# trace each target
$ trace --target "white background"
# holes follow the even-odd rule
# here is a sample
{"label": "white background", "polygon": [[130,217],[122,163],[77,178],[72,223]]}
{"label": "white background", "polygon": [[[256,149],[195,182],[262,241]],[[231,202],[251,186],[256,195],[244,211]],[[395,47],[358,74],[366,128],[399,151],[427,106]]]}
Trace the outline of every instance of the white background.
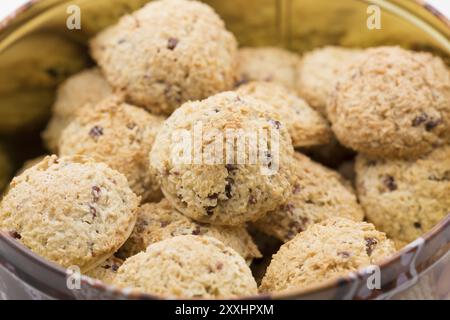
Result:
{"label": "white background", "polygon": [[[1,19],[8,15],[15,8],[28,1],[26,0],[0,0],[0,19]],[[429,3],[433,5],[448,16],[449,18],[450,16],[450,0],[428,0]],[[225,1],[227,0],[222,0]]]}

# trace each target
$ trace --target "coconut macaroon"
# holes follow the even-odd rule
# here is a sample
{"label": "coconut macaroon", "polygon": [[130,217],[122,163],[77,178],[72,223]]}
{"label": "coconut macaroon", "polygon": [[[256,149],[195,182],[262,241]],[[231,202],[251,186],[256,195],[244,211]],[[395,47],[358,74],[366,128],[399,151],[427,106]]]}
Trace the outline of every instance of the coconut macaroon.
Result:
{"label": "coconut macaroon", "polygon": [[329,218],[340,217],[361,221],[363,220],[364,214],[351,187],[339,174],[319,164],[312,161],[307,157],[299,153],[296,153],[294,162],[295,170],[295,181],[293,186],[291,195],[286,202],[276,210],[269,213],[255,223],[254,226],[263,232],[285,242],[289,241],[299,233],[305,230],[311,225],[325,220]]}
{"label": "coconut macaroon", "polygon": [[328,47],[320,48],[307,53],[304,55],[297,71],[297,90],[302,97],[314,108],[325,115],[327,103],[333,92],[338,79],[346,69],[348,69],[350,64],[362,54],[363,50],[351,49],[329,46]]}
{"label": "coconut macaroon", "polygon": [[272,82],[250,82],[239,87],[237,91],[239,94],[248,95],[263,101],[272,107],[274,112],[278,113],[282,122],[287,126],[294,147],[306,147],[325,144],[331,140],[332,134],[331,129],[326,119],[318,112],[310,107],[304,100],[300,98],[293,92],[279,84]]}
{"label": "coconut macaroon", "polygon": [[413,158],[429,153],[433,148],[447,143],[450,139],[450,72],[442,60],[427,53],[418,53],[395,47],[381,47],[367,50],[363,58],[357,60],[339,81],[335,93],[328,106],[328,115],[337,138],[346,146],[369,156],[381,158]]}
{"label": "coconut macaroon", "polygon": [[386,238],[385,234],[376,230],[372,224],[341,218],[333,218],[313,225],[290,241],[281,246],[280,250],[274,255],[260,286],[261,292],[284,292],[295,289],[300,289],[318,285],[328,280],[337,279],[361,268],[378,263],[396,252],[392,242]]}
{"label": "coconut macaroon", "polygon": [[162,197],[156,177],[149,172],[148,164],[150,151],[158,131],[163,121],[160,117],[152,115],[140,108],[124,103],[119,96],[110,96],[99,103],[85,105],[71,122],[64,130],[59,141],[59,150],[61,155],[70,155],[79,154],[91,157],[107,164],[112,168],[124,174],[127,178],[131,188],[137,195],[142,197],[142,201],[157,201]]}
{"label": "coconut macaroon", "polygon": [[295,91],[297,82],[296,69],[300,62],[300,56],[294,53],[278,47],[268,47],[252,48],[241,48],[238,52],[238,59],[239,83],[245,83],[251,81],[275,82]]}
{"label": "coconut macaroon", "polygon": [[184,102],[206,98],[216,93],[231,89],[236,79],[236,61],[237,43],[233,35],[226,30],[223,21],[210,7],[197,1],[175,0],[162,0],[151,2],[141,9],[121,18],[117,24],[103,31],[91,41],[91,53],[102,69],[106,77],[113,87],[124,92],[131,103],[145,108],[153,113],[170,114]]}
{"label": "coconut macaroon", "polygon": [[233,92],[225,92],[201,101],[187,103],[177,110],[164,123],[152,148],[150,159],[151,166],[160,179],[163,193],[176,209],[195,220],[220,225],[239,225],[245,222],[256,220],[285,202],[291,189],[291,160],[293,149],[290,137],[285,125],[277,120],[277,114],[272,113],[264,102]]}
{"label": "coconut macaroon", "polygon": [[112,89],[100,72],[98,68],[93,68],[82,71],[68,78],[58,89],[56,99],[53,107],[51,119],[42,135],[48,149],[53,152],[57,153],[58,142],[63,130],[75,116],[76,113],[86,104],[97,103],[112,94]]}
{"label": "coconut macaroon", "polygon": [[136,219],[136,211],[139,200],[129,187],[126,179],[123,175],[101,163],[97,163],[83,157],[62,157],[50,156],[12,180],[8,193],[4,197],[0,205],[0,229],[8,232],[15,238],[36,253],[64,267],[77,265],[83,273],[91,270],[102,263],[119,249],[132,232]]}
{"label": "coconut macaroon", "polygon": [[106,284],[112,284],[115,277],[120,266],[122,265],[124,261],[114,256],[112,256],[100,265],[86,273],[85,275],[103,282]]}
{"label": "coconut macaroon", "polygon": [[140,253],[126,260],[119,270],[113,282],[119,287],[135,289],[135,291],[167,297],[188,298],[232,298],[253,295],[257,294],[257,286],[249,268],[242,257],[232,249],[226,246],[220,241],[210,237],[184,235],[175,237],[150,245],[145,252]]}
{"label": "coconut macaroon", "polygon": [[432,153],[415,161],[401,160],[376,160],[359,155],[356,164],[357,181],[356,185],[359,199],[365,211],[368,220],[398,243],[408,243],[419,237],[429,230],[445,217],[449,213],[450,203],[450,146],[435,149]]}
{"label": "coconut macaroon", "polygon": [[244,226],[233,227],[221,226],[215,226],[196,222],[180,213],[165,199],[158,203],[151,203],[142,205],[138,210],[138,216],[136,224],[132,234],[119,251],[119,255],[124,258],[132,256],[146,249],[149,245],[174,236],[186,235],[209,236],[217,239],[221,241],[226,245],[232,248],[244,258],[249,264],[255,258],[261,257],[261,254]]}

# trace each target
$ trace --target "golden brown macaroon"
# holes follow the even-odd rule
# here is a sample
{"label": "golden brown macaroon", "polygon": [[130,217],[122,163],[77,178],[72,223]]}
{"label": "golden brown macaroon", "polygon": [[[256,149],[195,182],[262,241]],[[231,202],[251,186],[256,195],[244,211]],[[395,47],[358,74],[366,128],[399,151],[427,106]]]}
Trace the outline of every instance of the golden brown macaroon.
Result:
{"label": "golden brown macaroon", "polygon": [[326,111],[327,101],[332,95],[337,81],[344,71],[349,68],[350,64],[361,55],[362,51],[355,49],[351,49],[340,47],[327,46],[322,48],[316,49],[304,55],[297,71],[297,90],[302,98],[303,98],[314,108],[325,115]]}
{"label": "golden brown macaroon", "polygon": [[352,219],[356,221],[362,221],[364,214],[363,210],[359,204],[350,184],[341,177],[338,173],[310,160],[309,158],[297,152],[294,157],[295,173],[295,180],[291,195],[285,204],[281,205],[277,210],[270,212],[254,224],[256,228],[284,242],[288,241],[295,237],[298,233],[304,231],[311,225],[325,220],[329,218],[338,217]]}
{"label": "golden brown macaroon", "polygon": [[123,288],[129,288],[135,291],[158,295],[168,298],[174,297],[181,298],[232,298],[256,295],[257,291],[256,283],[244,259],[236,252],[215,238],[200,236],[185,235],[170,238],[151,245],[146,250],[126,260],[124,264],[120,267],[117,275],[114,280],[114,284]]}
{"label": "golden brown macaroon", "polygon": [[263,101],[272,107],[274,112],[278,113],[282,122],[287,126],[294,147],[306,147],[325,144],[329,142],[332,136],[331,129],[326,119],[319,113],[308,105],[304,100],[300,98],[292,91],[274,82],[250,82],[239,87],[237,91],[239,94],[248,95]]}
{"label": "golden brown macaroon", "polygon": [[156,139],[151,152],[150,161],[154,172],[158,175],[164,195],[179,211],[197,221],[220,225],[236,226],[260,218],[267,212],[273,210],[286,200],[291,188],[291,158],[293,151],[291,139],[286,128],[262,101],[233,92],[225,92],[204,100],[185,104],[174,112],[164,123]]}
{"label": "golden brown macaroon", "polygon": [[160,0],[151,2],[133,13],[122,17],[117,24],[104,30],[91,41],[91,51],[94,58],[102,69],[108,81],[114,88],[124,92],[131,103],[145,108],[154,113],[169,115],[184,102],[206,98],[218,92],[229,90],[233,87],[236,77],[236,61],[237,43],[233,35],[225,29],[224,23],[216,13],[207,5],[197,1],[175,0]]}
{"label": "golden brown macaroon", "polygon": [[416,239],[428,231],[447,215],[449,214],[450,202],[450,145],[435,149],[432,153],[417,160],[376,160],[361,155],[357,157],[356,165],[357,181],[356,185],[359,199],[366,213],[367,219],[375,225],[379,230],[384,232],[400,246],[404,245]]}
{"label": "golden brown macaroon", "polygon": [[122,102],[121,97],[111,96],[95,105],[89,104],[82,108],[71,122],[64,130],[59,141],[60,155],[70,155],[79,154],[91,157],[108,165],[126,176],[131,187],[136,194],[142,197],[142,201],[157,201],[162,198],[157,178],[148,171],[149,153],[163,120],[162,118],[150,114],[140,108]]}
{"label": "golden brown macaroon", "polygon": [[8,193],[4,197],[0,205],[0,229],[8,232],[15,238],[34,252],[64,267],[77,266],[85,273],[102,263],[121,247],[132,231],[137,217],[136,212],[139,200],[129,187],[125,176],[101,163],[97,163],[85,157],[62,157],[50,156],[12,180]]}
{"label": "golden brown macaroon", "polygon": [[120,256],[126,258],[145,250],[149,245],[175,236],[186,235],[210,236],[219,240],[236,251],[249,263],[255,258],[261,257],[261,254],[244,226],[232,227],[210,225],[196,222],[177,211],[173,207],[165,198],[158,203],[150,203],[142,205],[138,210],[138,218],[134,229],[130,237],[118,252]]}
{"label": "golden brown macaroon", "polygon": [[373,225],[365,222],[358,222],[343,218],[333,218],[313,225],[290,241],[281,246],[280,250],[274,255],[260,286],[261,292],[284,292],[296,289],[302,289],[317,285],[332,279],[337,279],[357,270],[380,262],[396,252],[392,242],[386,238],[385,234],[376,230]]}
{"label": "golden brown macaroon", "polygon": [[238,83],[246,83],[252,81],[256,81],[273,82],[278,83],[294,91],[296,87],[296,69],[300,62],[300,56],[294,53],[278,47],[267,47],[249,48],[242,48],[238,50],[238,65],[239,79]]}
{"label": "golden brown macaroon", "polygon": [[382,158],[415,158],[430,152],[434,148],[450,142],[450,73],[443,60],[428,53],[418,53],[395,47],[381,47],[367,50],[363,58],[357,60],[339,80],[334,94],[328,106],[328,116],[332,123],[333,130],[342,144],[368,156]]}
{"label": "golden brown macaroon", "polygon": [[45,130],[42,135],[48,149],[53,152],[57,153],[58,142],[63,130],[75,116],[78,111],[86,104],[95,104],[112,94],[112,89],[106,81],[98,68],[94,68],[84,70],[70,77],[63,82],[58,89],[56,99],[52,109],[52,117]]}

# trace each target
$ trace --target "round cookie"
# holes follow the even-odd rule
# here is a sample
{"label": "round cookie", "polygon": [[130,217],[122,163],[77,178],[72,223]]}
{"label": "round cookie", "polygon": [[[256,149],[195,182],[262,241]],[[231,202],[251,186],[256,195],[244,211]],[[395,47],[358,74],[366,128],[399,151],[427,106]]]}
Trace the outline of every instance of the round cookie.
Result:
{"label": "round cookie", "polygon": [[120,248],[131,233],[136,220],[136,211],[139,200],[129,187],[126,179],[123,175],[101,163],[96,163],[84,157],[63,157],[49,156],[13,180],[7,193],[0,204],[0,229],[7,231],[26,246],[36,253],[64,267],[77,266],[84,272],[94,268],[102,263]]}
{"label": "round cookie", "polygon": [[385,158],[413,158],[430,152],[433,148],[447,143],[450,139],[450,73],[442,60],[427,53],[416,53],[396,47],[382,47],[367,50],[363,58],[359,59],[339,80],[333,97],[328,106],[328,115],[335,133],[340,142],[348,147],[372,157]]}
{"label": "round cookie", "polygon": [[389,237],[398,242],[408,243],[421,236],[428,231],[449,213],[450,203],[450,145],[436,149],[428,155],[414,161],[402,160],[375,160],[359,155],[356,164],[357,181],[356,185],[359,199],[366,213],[367,219],[371,222],[380,230],[386,233]]}
{"label": "round cookie", "polygon": [[281,205],[277,210],[270,212],[254,224],[256,228],[284,242],[288,241],[295,237],[298,233],[304,231],[311,225],[325,220],[329,218],[338,217],[352,219],[356,221],[363,221],[364,213],[358,202],[350,184],[346,181],[337,173],[319,164],[312,161],[308,158],[300,153],[295,153],[295,180],[291,195],[285,204]]}
{"label": "round cookie", "polygon": [[103,282],[106,284],[112,284],[115,277],[119,268],[123,264],[123,260],[120,259],[114,256],[112,256],[99,266],[89,271],[85,275]]}
{"label": "round cookie", "polygon": [[169,115],[184,102],[206,98],[216,93],[231,89],[236,79],[236,63],[237,43],[233,35],[226,30],[223,21],[210,7],[197,1],[175,0],[161,0],[151,2],[133,14],[125,16],[115,25],[102,32],[91,41],[91,51],[94,58],[103,70],[106,77],[113,87],[124,92],[131,103],[144,107],[154,113]]}
{"label": "round cookie", "polygon": [[267,212],[273,210],[287,199],[291,186],[291,159],[293,149],[290,137],[284,125],[276,119],[277,115],[269,111],[270,107],[258,100],[232,92],[225,92],[201,101],[187,103],[175,111],[163,125],[152,148],[150,159],[151,166],[160,179],[162,191],[166,197],[180,212],[198,221],[222,225],[237,225],[260,218]]}
{"label": "round cookie", "polygon": [[238,50],[238,65],[239,79],[238,84],[245,83],[251,81],[255,81],[276,82],[294,91],[296,87],[296,69],[300,61],[300,57],[294,53],[278,47],[261,47],[259,48],[242,48]]}
{"label": "round cookie", "polygon": [[136,291],[168,297],[193,298],[231,298],[257,294],[257,287],[250,270],[241,256],[233,250],[214,238],[209,237],[185,235],[167,239],[149,246],[146,251],[138,254],[126,260],[119,270],[114,282],[118,287],[132,288]]}
{"label": "round cookie", "polygon": [[355,49],[351,49],[339,47],[328,46],[308,52],[304,55],[297,71],[297,90],[302,97],[314,108],[325,115],[326,111],[327,101],[332,95],[338,79],[346,69],[348,69],[351,63],[360,56],[363,51]]}
{"label": "round cookie", "polygon": [[231,227],[223,226],[215,226],[196,222],[176,211],[170,203],[165,199],[158,203],[150,203],[142,205],[138,210],[138,218],[134,230],[129,238],[119,251],[121,257],[127,258],[145,250],[149,245],[175,236],[186,235],[209,236],[217,239],[233,249],[238,253],[250,264],[254,258],[260,258],[261,254],[244,226]]}
{"label": "round cookie", "polygon": [[312,108],[302,99],[298,97],[295,93],[276,83],[264,82],[250,82],[250,83],[240,86],[237,92],[243,95],[249,95],[255,98],[263,101],[267,104],[273,107],[273,111],[279,114],[280,120],[287,126],[294,147],[305,147],[324,144],[328,143],[332,136],[331,129],[327,121],[322,115]]}
{"label": "round cookie", "polygon": [[68,78],[58,89],[55,103],[52,110],[53,114],[42,136],[46,145],[49,150],[56,153],[59,139],[63,130],[75,116],[76,112],[83,106],[88,103],[97,103],[112,94],[112,89],[100,72],[98,68],[94,68],[82,71]]}
{"label": "round cookie", "polygon": [[120,97],[112,96],[95,105],[91,104],[85,105],[71,122],[64,130],[59,141],[59,149],[61,156],[79,154],[91,157],[108,165],[112,168],[124,174],[127,178],[130,186],[137,195],[142,197],[142,201],[157,201],[162,197],[156,177],[150,173],[148,168],[149,154],[155,138],[163,120],[162,118],[152,115],[141,109],[123,102]]}
{"label": "round cookie", "polygon": [[280,250],[274,255],[260,286],[261,292],[283,292],[296,289],[302,289],[320,284],[329,280],[336,279],[349,273],[379,262],[394,254],[395,250],[392,242],[386,238],[385,234],[375,230],[374,226],[368,223],[355,221],[343,218],[333,218],[313,225],[290,241],[281,246]]}

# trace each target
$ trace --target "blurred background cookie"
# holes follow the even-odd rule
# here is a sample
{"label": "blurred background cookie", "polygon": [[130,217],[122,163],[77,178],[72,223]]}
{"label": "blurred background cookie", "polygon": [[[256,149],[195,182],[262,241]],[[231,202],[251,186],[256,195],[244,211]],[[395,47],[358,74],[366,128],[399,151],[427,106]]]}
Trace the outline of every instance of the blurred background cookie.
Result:
{"label": "blurred background cookie", "polygon": [[294,91],[296,87],[296,69],[300,61],[300,57],[296,53],[290,52],[284,49],[276,47],[268,47],[252,48],[248,47],[239,49],[238,54],[238,67],[239,77],[238,84],[244,84],[251,81],[261,81],[278,83]]}
{"label": "blurred background cookie", "polygon": [[297,69],[297,89],[301,97],[305,99],[311,106],[320,112],[325,115],[326,111],[327,102],[333,93],[336,84],[343,71],[347,69],[359,56],[363,50],[351,49],[340,47],[327,46],[306,53],[303,57]]}
{"label": "blurred background cookie", "polygon": [[250,82],[239,87],[237,90],[238,94],[248,95],[254,98],[261,100],[273,108],[273,112],[278,113],[282,122],[286,125],[292,140],[293,147],[306,147],[325,144],[331,140],[332,134],[331,129],[326,119],[322,115],[312,108],[302,99],[295,95],[296,93],[287,89],[281,85],[274,82]]}
{"label": "blurred background cookie", "polygon": [[58,153],[58,145],[59,139],[63,130],[75,116],[78,111],[86,104],[95,104],[112,94],[112,89],[106,81],[98,68],[93,68],[84,70],[66,79],[59,87],[56,94],[56,99],[52,108],[52,116],[42,136],[47,147],[52,153]]}

